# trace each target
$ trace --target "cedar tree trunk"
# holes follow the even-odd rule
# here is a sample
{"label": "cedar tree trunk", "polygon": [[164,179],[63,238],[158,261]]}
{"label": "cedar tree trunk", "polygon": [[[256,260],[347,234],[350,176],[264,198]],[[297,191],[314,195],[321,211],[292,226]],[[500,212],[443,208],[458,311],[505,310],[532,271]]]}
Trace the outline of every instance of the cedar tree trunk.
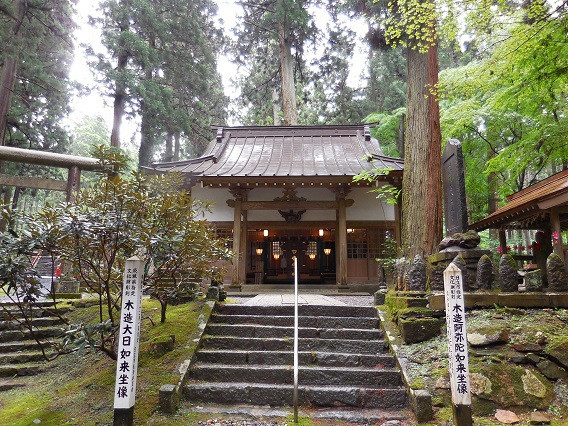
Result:
{"label": "cedar tree trunk", "polygon": [[406,257],[413,258],[416,254],[425,255],[433,253],[442,237],[442,192],[441,169],[441,139],[439,106],[437,98],[430,90],[438,81],[438,63],[437,46],[433,45],[426,54],[412,48],[407,48],[407,120],[405,150],[405,167],[403,181],[402,206],[402,249]]}
{"label": "cedar tree trunk", "polygon": [[[117,63],[117,69],[118,77],[115,82],[115,91],[113,105],[113,125],[111,135],[111,146],[119,148],[121,144],[120,141],[120,130],[125,108],[126,96],[126,90],[125,83],[121,79],[122,73],[126,70],[130,54],[128,52],[124,38],[125,33],[129,32],[129,23],[127,19],[124,19],[120,24],[120,31],[121,35],[118,42]],[[122,1],[122,6],[125,7],[124,1]]]}
{"label": "cedar tree trunk", "polygon": [[291,53],[291,43],[287,36],[287,31],[285,23],[280,22],[278,28],[280,65],[281,77],[283,120],[283,126],[298,125],[298,116],[297,109],[295,88],[293,70],[293,59]]}

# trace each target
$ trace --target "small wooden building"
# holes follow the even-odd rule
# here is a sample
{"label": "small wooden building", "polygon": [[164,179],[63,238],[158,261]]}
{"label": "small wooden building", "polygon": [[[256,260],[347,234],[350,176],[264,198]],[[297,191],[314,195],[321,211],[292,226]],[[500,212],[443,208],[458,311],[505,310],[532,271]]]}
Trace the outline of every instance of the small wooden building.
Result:
{"label": "small wooden building", "polygon": [[[233,288],[246,284],[292,284],[293,256],[298,258],[301,284],[336,284],[344,288],[352,284],[376,284],[379,273],[376,259],[384,256],[389,246],[394,246],[399,239],[399,210],[369,190],[387,184],[400,186],[402,182],[403,160],[384,156],[377,140],[371,137],[369,126],[360,125],[343,126],[235,127],[218,127],[216,136],[201,157],[177,162],[152,164],[154,172],[180,172],[186,175],[193,198],[214,203],[205,218],[216,226],[218,233],[231,241],[235,256],[227,276]],[[377,168],[388,170],[381,182],[353,182],[353,176]]]}
{"label": "small wooden building", "polygon": [[554,175],[507,197],[507,204],[482,220],[470,225],[470,228],[479,231],[491,228],[499,230],[501,253],[507,252],[506,229],[518,229],[539,230],[544,232],[544,244],[555,252],[566,262],[568,258],[568,246],[563,243],[562,232],[568,229],[568,169]]}

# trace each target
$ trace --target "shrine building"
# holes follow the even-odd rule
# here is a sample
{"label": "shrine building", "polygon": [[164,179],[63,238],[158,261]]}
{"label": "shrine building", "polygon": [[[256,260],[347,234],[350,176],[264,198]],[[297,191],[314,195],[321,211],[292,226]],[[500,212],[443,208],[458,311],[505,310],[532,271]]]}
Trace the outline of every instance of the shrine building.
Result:
{"label": "shrine building", "polygon": [[[228,238],[235,254],[232,263],[227,265],[226,283],[234,290],[247,285],[293,284],[293,256],[298,258],[300,283],[307,285],[336,285],[344,289],[358,285],[378,284],[380,272],[376,259],[384,256],[398,244],[400,238],[399,209],[369,190],[386,185],[400,187],[402,183],[403,160],[384,155],[378,141],[371,136],[368,125],[333,125],[329,126],[245,127],[216,127],[217,135],[201,157],[182,161],[152,164],[153,173],[182,172],[194,198],[211,203],[211,211],[204,213],[204,218],[215,226],[219,235]],[[353,177],[364,171],[370,171],[379,168],[390,171],[375,182],[353,182]]]}

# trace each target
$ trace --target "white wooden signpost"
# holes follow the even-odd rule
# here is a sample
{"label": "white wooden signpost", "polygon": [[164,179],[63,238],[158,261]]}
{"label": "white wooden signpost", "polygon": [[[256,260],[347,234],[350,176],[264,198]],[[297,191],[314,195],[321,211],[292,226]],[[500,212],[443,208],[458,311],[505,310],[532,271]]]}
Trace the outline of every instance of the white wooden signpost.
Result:
{"label": "white wooden signpost", "polygon": [[444,282],[447,334],[448,343],[450,382],[453,407],[454,424],[458,426],[472,426],[470,379],[468,356],[467,334],[465,316],[465,303],[463,288],[463,273],[453,262],[444,270]]}
{"label": "white wooden signpost", "polygon": [[120,325],[114,400],[114,426],[132,425],[135,399],[141,318],[142,292],[142,285],[145,261],[134,255],[125,262]]}

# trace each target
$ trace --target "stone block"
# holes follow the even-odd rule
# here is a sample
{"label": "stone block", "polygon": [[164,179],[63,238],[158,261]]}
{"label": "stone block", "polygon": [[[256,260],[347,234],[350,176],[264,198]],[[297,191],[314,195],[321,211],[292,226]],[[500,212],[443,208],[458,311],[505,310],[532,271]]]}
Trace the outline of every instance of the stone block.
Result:
{"label": "stone block", "polygon": [[374,304],[377,305],[382,305],[385,303],[386,293],[387,293],[386,290],[378,290],[378,291],[374,293]]}
{"label": "stone block", "polygon": [[410,400],[411,408],[415,415],[418,423],[425,423],[430,421],[433,417],[432,398],[429,392],[425,390],[411,390]]}
{"label": "stone block", "polygon": [[170,414],[174,414],[178,408],[179,402],[179,394],[175,385],[167,384],[161,386],[159,390],[159,400],[160,410],[164,413]]}
{"label": "stone block", "polygon": [[546,263],[547,275],[549,290],[552,291],[559,292],[568,291],[568,276],[566,272],[565,266],[562,260],[556,253],[552,253],[548,258]]}
{"label": "stone block", "polygon": [[474,290],[491,290],[494,280],[493,264],[490,257],[487,255],[483,255],[479,260],[477,267],[477,271],[475,283]]}
{"label": "stone block", "polygon": [[518,292],[518,286],[519,276],[517,272],[517,268],[516,263],[513,257],[509,254],[504,254],[501,258],[499,264],[499,274],[501,290],[504,292]]}
{"label": "stone block", "polygon": [[537,367],[545,377],[552,380],[563,379],[567,378],[568,374],[565,369],[561,368],[550,360],[541,360],[537,365]]}
{"label": "stone block", "polygon": [[219,300],[220,296],[220,288],[215,286],[210,286],[207,291],[207,293],[206,298],[209,300]]}
{"label": "stone block", "polygon": [[428,340],[439,335],[440,333],[440,320],[433,318],[415,318],[411,319],[400,319],[398,323],[398,327],[403,340],[406,344],[417,343]]}
{"label": "stone block", "polygon": [[544,290],[544,284],[542,274],[540,269],[535,270],[527,272],[525,276],[525,287],[527,292],[539,292]]}
{"label": "stone block", "polygon": [[414,291],[426,291],[426,286],[427,280],[426,265],[423,258],[420,255],[416,255],[413,261],[408,274],[408,279],[406,284],[407,290]]}

